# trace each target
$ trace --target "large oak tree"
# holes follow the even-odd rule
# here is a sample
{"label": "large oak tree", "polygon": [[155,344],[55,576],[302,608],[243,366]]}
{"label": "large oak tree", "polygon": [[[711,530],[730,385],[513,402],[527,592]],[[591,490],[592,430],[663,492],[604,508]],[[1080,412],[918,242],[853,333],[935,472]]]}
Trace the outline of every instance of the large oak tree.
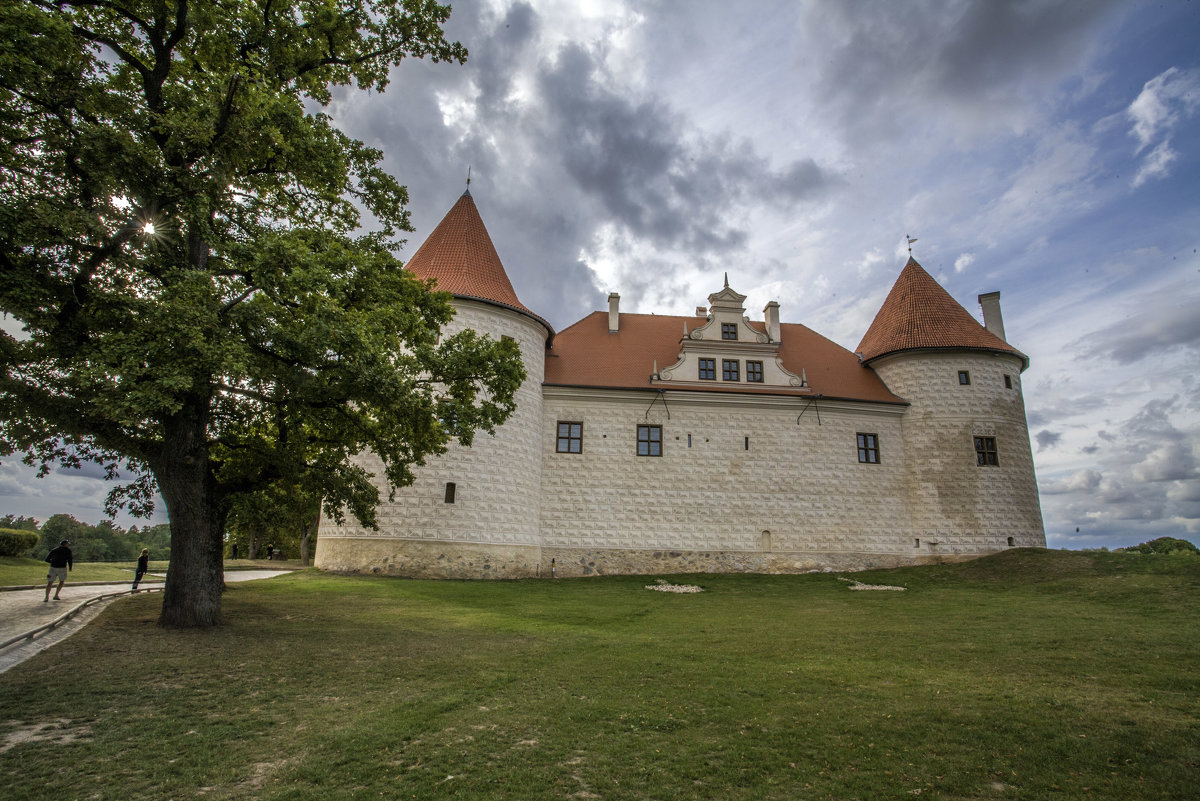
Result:
{"label": "large oak tree", "polygon": [[[174,626],[214,625],[220,621],[222,530],[232,502],[278,485],[318,487],[328,514],[373,522],[379,491],[351,457],[369,447],[381,457],[391,487],[412,481],[411,468],[455,438],[468,444],[475,429],[493,431],[513,409],[513,395],[524,375],[515,345],[466,332],[438,339],[452,312],[448,299],[405,273],[394,256],[398,232],[408,230],[405,189],[380,168],[381,153],[343,134],[320,110],[336,88],[383,91],[391,68],[408,56],[462,62],[467,52],[442,34],[450,8],[425,0],[0,0],[0,309],[20,323],[24,333],[0,335],[0,450],[43,468],[94,461],[129,480],[109,496],[110,510],[122,504],[144,514],[160,491],[171,519],[172,559],[160,622]],[[359,229],[363,211],[374,221],[369,235]]]}

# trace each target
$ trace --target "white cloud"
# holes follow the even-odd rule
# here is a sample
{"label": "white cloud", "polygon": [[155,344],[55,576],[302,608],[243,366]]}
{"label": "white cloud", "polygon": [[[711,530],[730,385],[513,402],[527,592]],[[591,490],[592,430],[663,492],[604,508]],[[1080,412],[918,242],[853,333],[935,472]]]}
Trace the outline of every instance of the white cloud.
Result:
{"label": "white cloud", "polygon": [[1178,154],[1172,149],[1169,138],[1158,144],[1146,157],[1133,178],[1131,184],[1133,188],[1140,187],[1150,179],[1162,179],[1169,175],[1169,166],[1178,159]]}
{"label": "white cloud", "polygon": [[1133,122],[1130,132],[1137,140],[1135,156],[1157,142],[1143,161],[1131,183],[1135,189],[1153,178],[1166,178],[1169,174],[1169,167],[1179,157],[1170,144],[1172,135],[1183,119],[1193,116],[1200,107],[1200,70],[1181,70],[1176,67],[1171,67],[1146,83],[1136,99],[1127,108],[1126,115]]}
{"label": "white cloud", "polygon": [[1139,141],[1136,152],[1140,152],[1162,134],[1168,134],[1180,121],[1181,116],[1191,116],[1200,104],[1200,71],[1183,71],[1176,67],[1171,67],[1146,83],[1138,96],[1129,106],[1126,113],[1133,123],[1131,132]]}
{"label": "white cloud", "polygon": [[963,253],[954,261],[954,268],[957,273],[962,273],[971,265],[975,262],[975,255],[972,253]]}

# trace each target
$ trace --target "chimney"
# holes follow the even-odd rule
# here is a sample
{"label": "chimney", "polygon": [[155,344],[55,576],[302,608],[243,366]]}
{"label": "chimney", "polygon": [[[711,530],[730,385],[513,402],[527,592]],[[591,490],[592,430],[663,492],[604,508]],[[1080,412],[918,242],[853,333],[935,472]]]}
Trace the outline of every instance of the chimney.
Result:
{"label": "chimney", "polygon": [[697,306],[695,310],[695,315],[699,317],[707,317],[707,308],[703,306]]}
{"label": "chimney", "polygon": [[978,295],[978,301],[982,307],[985,329],[1006,341],[1000,305],[1000,291]]}
{"label": "chimney", "polygon": [[767,330],[771,342],[780,342],[780,332],[779,305],[777,301],[770,301],[764,309],[764,313]]}
{"label": "chimney", "polygon": [[608,298],[609,305],[608,318],[608,331],[615,334],[619,329],[619,301],[620,297],[618,293],[612,292]]}

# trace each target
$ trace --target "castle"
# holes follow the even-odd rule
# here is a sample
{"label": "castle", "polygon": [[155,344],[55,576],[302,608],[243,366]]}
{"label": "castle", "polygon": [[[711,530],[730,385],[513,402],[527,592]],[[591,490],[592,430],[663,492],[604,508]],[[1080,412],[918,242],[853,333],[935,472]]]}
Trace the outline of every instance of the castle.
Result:
{"label": "castle", "polygon": [[[456,314],[447,331],[468,328],[518,342],[528,376],[516,394],[516,410],[494,436],[480,434],[470,448],[456,445],[418,470],[416,481],[378,509],[379,530],[322,520],[315,561],[321,569],[421,577],[480,578],[646,573],[848,570],[966,558],[1017,546],[1046,545],[1021,386],[1028,358],[1005,341],[997,292],[981,296],[983,326],[910,257],[855,353],[801,325],[781,322],[778,302],[768,303],[762,320],[751,320],[727,279],[691,317],[622,313],[615,292],[606,311],[594,312],[558,333],[516,296],[469,191],[465,192],[405,267],[453,295]],[[381,477],[378,459],[364,453],[363,466]]]}

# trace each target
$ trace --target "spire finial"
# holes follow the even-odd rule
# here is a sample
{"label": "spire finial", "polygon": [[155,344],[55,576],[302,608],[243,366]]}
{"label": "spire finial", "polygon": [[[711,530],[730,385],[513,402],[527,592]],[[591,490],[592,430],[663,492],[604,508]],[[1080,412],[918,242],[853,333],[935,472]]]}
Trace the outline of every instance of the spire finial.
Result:
{"label": "spire finial", "polygon": [[906,234],[906,238],[908,247],[908,251],[911,259],[912,249],[912,244],[918,241],[918,238],[913,238]]}
{"label": "spire finial", "polygon": [[729,283],[727,270],[724,274],[724,286],[725,288],[729,288]]}
{"label": "spire finial", "polygon": [[468,174],[466,182],[466,188],[463,194],[466,196],[470,196],[470,189],[469,189],[471,181],[471,167],[469,164],[468,169]]}

